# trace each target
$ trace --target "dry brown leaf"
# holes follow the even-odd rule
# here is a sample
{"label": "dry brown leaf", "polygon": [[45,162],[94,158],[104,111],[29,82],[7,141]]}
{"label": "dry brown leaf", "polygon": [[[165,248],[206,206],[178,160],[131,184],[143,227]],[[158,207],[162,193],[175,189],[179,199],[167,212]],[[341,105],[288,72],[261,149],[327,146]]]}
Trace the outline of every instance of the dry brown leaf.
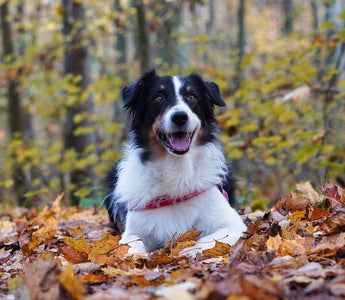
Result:
{"label": "dry brown leaf", "polygon": [[279,284],[268,277],[260,277],[253,275],[247,275],[242,277],[242,282],[243,294],[247,296],[251,299],[279,299],[281,296],[281,289]]}
{"label": "dry brown leaf", "polygon": [[94,242],[90,244],[90,252],[88,256],[91,262],[104,263],[109,265],[113,265],[117,259],[123,259],[126,254],[127,254],[130,247],[128,244],[118,244],[119,240],[120,240],[120,236],[107,235],[106,237],[101,240]]}
{"label": "dry brown leaf", "polygon": [[293,257],[288,255],[286,256],[280,256],[276,257],[269,263],[264,267],[263,271],[266,273],[272,272],[277,270],[296,269],[301,267],[308,263],[308,259],[307,256],[305,256]]}
{"label": "dry brown leaf", "polygon": [[343,206],[345,203],[345,189],[339,186],[332,184],[325,184],[323,188],[326,195],[331,204],[331,207],[334,208],[337,206]]}
{"label": "dry brown leaf", "polygon": [[48,220],[47,218],[45,225],[40,228],[32,234],[32,240],[27,246],[27,254],[30,255],[32,251],[36,250],[38,246],[47,241],[55,236],[56,236],[58,227],[58,221],[54,218],[49,218]]}
{"label": "dry brown leaf", "polygon": [[116,248],[119,244],[118,244],[121,237],[120,236],[116,236],[108,235],[98,241],[92,242],[94,243],[89,244],[90,250],[90,254],[91,256],[95,254],[99,255],[108,253]]}
{"label": "dry brown leaf", "polygon": [[143,287],[154,286],[158,286],[163,284],[164,282],[165,284],[164,276],[163,278],[161,277],[156,278],[153,280],[147,280],[145,276],[132,275],[130,278],[132,282],[133,282],[143,289]]}
{"label": "dry brown leaf", "polygon": [[269,237],[266,244],[267,248],[267,251],[277,251],[282,242],[282,239],[280,235],[276,235],[275,237]]}
{"label": "dry brown leaf", "polygon": [[82,280],[84,284],[87,283],[101,283],[106,282],[108,281],[107,277],[106,277],[102,274],[85,274],[84,276],[83,274]]}
{"label": "dry brown leaf", "polygon": [[61,283],[63,286],[73,298],[74,299],[81,299],[82,296],[85,290],[82,281],[74,275],[72,265],[68,264],[65,270],[61,273],[59,278]]}
{"label": "dry brown leaf", "polygon": [[331,213],[328,210],[324,209],[319,209],[318,207],[314,207],[316,208],[313,208],[310,218],[313,221],[325,218],[329,216],[330,216]]}
{"label": "dry brown leaf", "polygon": [[69,246],[64,246],[66,247],[59,247],[59,250],[67,261],[73,264],[77,264],[85,262],[89,261],[88,260],[88,256],[84,253],[86,252],[81,252],[77,250],[73,247]]}
{"label": "dry brown leaf", "polygon": [[202,252],[203,256],[208,258],[222,256],[229,254],[230,254],[230,251],[231,247],[229,244],[217,241],[215,241],[215,245],[213,248],[209,249],[207,249]]}
{"label": "dry brown leaf", "polygon": [[307,253],[310,255],[316,255],[320,257],[324,257],[325,258],[335,256],[340,249],[345,246],[345,232],[342,232],[342,233],[334,235],[328,236],[323,237],[321,241],[314,247],[310,249],[307,249]]}
{"label": "dry brown leaf", "polygon": [[59,280],[59,276],[61,272],[60,268],[55,261],[51,256],[45,257],[41,256],[29,264],[28,264],[24,270],[22,277],[30,295],[30,299],[44,300],[49,299],[58,299],[60,294]]}
{"label": "dry brown leaf", "polygon": [[293,256],[302,255],[304,254],[306,250],[304,246],[304,238],[296,236],[296,239],[294,240],[282,240],[282,243],[280,244],[277,252],[279,256],[284,256],[288,255]]}
{"label": "dry brown leaf", "polygon": [[277,211],[279,211],[283,208],[287,211],[292,212],[297,211],[301,211],[306,212],[307,208],[310,204],[310,200],[305,196],[303,195],[299,195],[293,192],[292,192],[280,200],[276,202],[275,206]]}
{"label": "dry brown leaf", "polygon": [[310,182],[308,181],[304,182],[301,182],[296,184],[296,189],[301,193],[309,200],[312,205],[316,205],[322,198],[322,196],[317,193],[313,188]]}
{"label": "dry brown leaf", "polygon": [[176,243],[181,242],[194,240],[198,237],[199,237],[202,232],[200,231],[188,231],[182,234],[176,239]]}
{"label": "dry brown leaf", "polygon": [[345,211],[338,211],[333,213],[323,221],[320,225],[320,229],[327,235],[338,233],[339,233],[343,231],[345,226]]}
{"label": "dry brown leaf", "polygon": [[123,275],[127,275],[128,273],[129,272],[120,269],[114,268],[102,268],[101,270],[107,275],[116,276]]}
{"label": "dry brown leaf", "polygon": [[186,241],[180,242],[176,242],[173,247],[171,253],[171,255],[175,256],[179,255],[180,252],[185,249],[189,247],[191,247],[195,245],[197,243],[193,240],[188,240]]}
{"label": "dry brown leaf", "polygon": [[327,287],[329,288],[332,295],[339,297],[345,297],[345,284],[343,283],[333,283],[335,284],[331,284]]}
{"label": "dry brown leaf", "polygon": [[83,263],[73,264],[73,270],[75,274],[84,273],[93,273],[100,270],[100,268],[102,265],[98,263],[85,262]]}

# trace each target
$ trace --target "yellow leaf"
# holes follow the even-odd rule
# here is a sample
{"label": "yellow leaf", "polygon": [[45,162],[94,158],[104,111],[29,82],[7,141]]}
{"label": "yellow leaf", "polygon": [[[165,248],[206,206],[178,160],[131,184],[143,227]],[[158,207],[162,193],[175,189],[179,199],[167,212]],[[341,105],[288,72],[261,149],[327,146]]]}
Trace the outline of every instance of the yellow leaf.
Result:
{"label": "yellow leaf", "polygon": [[117,236],[107,235],[106,237],[98,241],[94,242],[90,245],[90,250],[88,258],[89,258],[91,262],[103,263],[110,264],[117,258],[122,258],[128,253],[129,245],[125,244],[118,244],[121,237]]}
{"label": "yellow leaf", "polygon": [[209,41],[209,36],[207,35],[198,35],[194,37],[194,41],[199,43],[203,43]]}
{"label": "yellow leaf", "polygon": [[62,16],[65,10],[64,11],[64,6],[63,5],[59,5],[56,10],[57,14]]}
{"label": "yellow leaf", "polygon": [[225,147],[227,155],[230,157],[228,158],[236,159],[240,159],[242,157],[243,153],[242,151],[237,148],[231,148],[231,146],[229,150],[229,147]]}
{"label": "yellow leaf", "polygon": [[123,270],[115,268],[102,268],[101,270],[106,274],[112,276],[127,275],[127,272]]}
{"label": "yellow leaf", "polygon": [[74,276],[73,270],[71,264],[68,264],[66,268],[60,275],[60,281],[61,283],[71,296],[75,299],[81,299],[82,296],[84,292],[84,287],[81,280],[78,278]]}
{"label": "yellow leaf", "polygon": [[73,117],[73,122],[77,124],[81,122],[87,117],[89,113],[87,112],[83,112],[81,113],[75,114]]}
{"label": "yellow leaf", "polygon": [[7,179],[9,180],[4,180],[1,184],[3,187],[7,189],[13,186],[14,182],[12,179]]}
{"label": "yellow leaf", "polygon": [[65,237],[64,241],[67,245],[72,247],[77,250],[83,253],[88,254],[89,250],[90,252],[90,247],[87,243],[84,237],[83,236],[80,240],[76,240],[70,237]]}
{"label": "yellow leaf", "polygon": [[176,239],[176,243],[179,242],[181,242],[193,240],[200,236],[200,234],[203,232],[199,231],[188,231],[182,234]]}
{"label": "yellow leaf", "polygon": [[278,236],[272,237],[270,236],[267,241],[266,243],[267,249],[267,251],[277,251],[279,247],[282,242],[282,237],[281,239],[280,235],[276,235]]}
{"label": "yellow leaf", "polygon": [[196,243],[196,241],[190,240],[189,241],[179,242],[175,243],[171,253],[173,256],[177,256],[182,250],[187,248],[190,247],[194,246]]}
{"label": "yellow leaf", "polygon": [[207,257],[214,257],[223,256],[231,253],[230,252],[231,247],[229,244],[217,241],[215,241],[215,245],[213,248],[204,250],[202,253]]}
{"label": "yellow leaf", "polygon": [[287,111],[283,113],[279,116],[278,122],[279,120],[279,123],[285,123],[296,117],[296,112],[294,111]]}
{"label": "yellow leaf", "polygon": [[239,119],[235,118],[233,119],[227,120],[226,123],[226,127],[230,127],[235,126],[239,124]]}
{"label": "yellow leaf", "polygon": [[245,125],[241,127],[240,126],[240,131],[243,132],[249,132],[256,131],[258,129],[258,125],[256,124],[248,124],[246,125]]}
{"label": "yellow leaf", "polygon": [[289,219],[293,221],[293,222],[297,222],[304,218],[305,216],[305,211],[294,211],[293,213],[289,215]]}

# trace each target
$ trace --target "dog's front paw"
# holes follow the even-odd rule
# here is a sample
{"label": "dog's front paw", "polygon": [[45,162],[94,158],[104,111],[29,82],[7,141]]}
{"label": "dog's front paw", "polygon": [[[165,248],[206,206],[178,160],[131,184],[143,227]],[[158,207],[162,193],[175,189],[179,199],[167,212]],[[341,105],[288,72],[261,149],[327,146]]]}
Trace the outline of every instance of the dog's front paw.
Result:
{"label": "dog's front paw", "polygon": [[122,244],[127,244],[130,248],[129,247],[127,254],[123,257],[126,257],[138,254],[146,253],[145,245],[144,244],[139,238],[135,237],[136,238],[130,237],[128,238],[122,238],[119,243]]}
{"label": "dog's front paw", "polygon": [[137,242],[129,243],[128,244],[130,247],[128,251],[127,255],[131,255],[138,254],[146,253],[145,247],[143,243],[144,242],[139,241],[135,241]]}

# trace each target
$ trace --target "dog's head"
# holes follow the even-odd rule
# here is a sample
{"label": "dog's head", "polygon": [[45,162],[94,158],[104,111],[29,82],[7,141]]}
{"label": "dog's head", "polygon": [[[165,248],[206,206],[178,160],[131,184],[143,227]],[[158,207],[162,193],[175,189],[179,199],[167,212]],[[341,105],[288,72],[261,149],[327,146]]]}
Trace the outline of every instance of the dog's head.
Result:
{"label": "dog's head", "polygon": [[214,117],[214,105],[221,106],[225,106],[218,87],[215,83],[202,80],[200,76],[193,73],[185,77],[179,76],[158,76],[155,71],[148,71],[135,83],[122,89],[122,98],[124,103],[124,107],[129,111],[131,118],[131,125],[130,131],[136,145],[144,148],[149,151],[164,154],[168,153],[165,150],[175,155],[182,155],[188,152],[191,146],[195,144],[203,144],[214,139],[216,135],[216,121]]}

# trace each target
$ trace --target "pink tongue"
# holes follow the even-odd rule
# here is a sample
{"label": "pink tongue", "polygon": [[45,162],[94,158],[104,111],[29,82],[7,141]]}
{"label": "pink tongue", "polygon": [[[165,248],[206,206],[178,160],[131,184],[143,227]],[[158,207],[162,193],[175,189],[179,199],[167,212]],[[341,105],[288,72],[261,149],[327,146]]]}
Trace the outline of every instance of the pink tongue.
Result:
{"label": "pink tongue", "polygon": [[190,140],[188,135],[186,134],[173,134],[170,140],[171,147],[176,151],[184,151],[188,150],[190,144]]}

